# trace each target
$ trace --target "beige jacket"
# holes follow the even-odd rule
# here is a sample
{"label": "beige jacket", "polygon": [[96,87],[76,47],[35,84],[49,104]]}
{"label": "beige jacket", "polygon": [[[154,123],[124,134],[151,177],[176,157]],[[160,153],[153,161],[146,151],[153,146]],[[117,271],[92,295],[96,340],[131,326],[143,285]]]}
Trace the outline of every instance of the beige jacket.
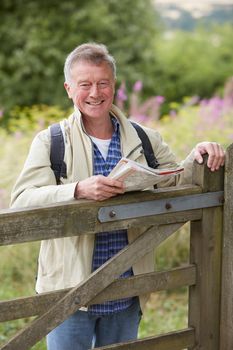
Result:
{"label": "beige jacket", "polygon": [[[74,200],[74,191],[77,182],[93,175],[93,154],[92,143],[89,136],[85,132],[80,115],[77,111],[67,119],[61,122],[65,143],[65,160],[67,167],[67,179],[62,179],[62,185],[57,186],[53,172],[50,167],[50,133],[49,129],[40,132],[33,141],[23,169],[13,189],[11,204],[12,208],[39,206]],[[81,236],[46,240],[41,242],[36,289],[38,293],[56,290],[75,286],[90,275],[91,269],[95,235],[83,235]],[[117,107],[113,106],[111,112],[118,118],[120,125],[122,156],[127,157],[141,163],[147,164],[142,151],[141,142],[134,128]],[[151,129],[145,128],[150,139],[157,159],[160,163],[167,162],[175,163],[175,157],[168,147],[163,141],[159,133]],[[154,271],[154,253],[150,252],[133,266],[134,275]],[[193,151],[183,163],[185,170],[183,175],[176,178],[179,184],[190,183],[193,158]],[[146,229],[128,229],[128,239],[130,243]],[[140,299],[142,310],[148,296],[141,296]],[[176,184],[166,182],[163,186]]]}

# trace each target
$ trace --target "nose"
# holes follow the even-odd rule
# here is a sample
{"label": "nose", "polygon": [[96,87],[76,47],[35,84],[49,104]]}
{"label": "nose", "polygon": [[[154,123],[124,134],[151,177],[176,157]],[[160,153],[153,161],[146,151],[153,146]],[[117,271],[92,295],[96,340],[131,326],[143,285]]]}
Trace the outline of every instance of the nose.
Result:
{"label": "nose", "polygon": [[91,87],[89,96],[92,97],[97,97],[99,95],[98,86],[97,84],[93,84]]}

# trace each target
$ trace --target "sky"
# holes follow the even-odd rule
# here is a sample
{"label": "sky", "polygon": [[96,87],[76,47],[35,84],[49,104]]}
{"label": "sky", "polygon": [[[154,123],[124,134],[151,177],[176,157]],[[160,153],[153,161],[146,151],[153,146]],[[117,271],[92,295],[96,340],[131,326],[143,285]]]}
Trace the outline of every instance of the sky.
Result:
{"label": "sky", "polygon": [[188,4],[188,5],[193,6],[199,6],[215,4],[223,4],[221,5],[228,4],[233,4],[233,0],[155,0],[155,3],[162,4],[174,4],[184,6]]}
{"label": "sky", "polygon": [[[195,17],[200,17],[205,14],[206,14],[211,10],[213,5],[233,5],[233,0],[154,0],[154,3],[160,6],[165,5],[173,5],[171,4],[177,5],[177,6],[182,8],[187,11],[192,11],[192,15]],[[174,12],[173,16],[177,15],[178,17],[178,13],[176,13],[172,10]],[[172,12],[170,15],[171,15],[172,18]]]}

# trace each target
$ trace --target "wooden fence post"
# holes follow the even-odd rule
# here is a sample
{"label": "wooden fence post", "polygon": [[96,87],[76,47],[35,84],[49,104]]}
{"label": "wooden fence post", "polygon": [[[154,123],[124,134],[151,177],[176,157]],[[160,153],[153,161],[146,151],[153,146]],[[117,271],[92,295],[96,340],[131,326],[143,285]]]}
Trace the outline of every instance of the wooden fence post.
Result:
{"label": "wooden fence post", "polygon": [[[189,287],[189,327],[195,327],[196,345],[190,349],[219,350],[220,307],[221,275],[221,255],[222,233],[222,221],[223,211],[222,207],[211,208],[203,209],[202,220],[191,222],[190,237],[190,262],[196,265],[197,270],[196,285]],[[223,167],[217,172],[211,172],[206,165],[206,158],[205,165],[194,164],[194,173],[193,182],[201,186],[204,192],[215,191],[219,191],[223,190]]]}
{"label": "wooden fence post", "polygon": [[222,266],[222,286],[221,311],[220,336],[220,350],[233,350],[233,144],[228,147],[226,154],[224,193],[225,200],[224,209],[223,239],[223,244],[222,251],[223,255]]}

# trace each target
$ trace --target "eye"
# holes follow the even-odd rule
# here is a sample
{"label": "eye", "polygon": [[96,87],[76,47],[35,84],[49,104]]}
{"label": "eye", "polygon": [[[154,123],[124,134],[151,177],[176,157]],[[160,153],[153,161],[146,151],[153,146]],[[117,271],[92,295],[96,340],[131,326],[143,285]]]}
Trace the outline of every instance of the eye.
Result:
{"label": "eye", "polygon": [[109,86],[109,82],[107,81],[102,81],[98,83],[98,85],[100,88],[104,88],[108,86]]}
{"label": "eye", "polygon": [[86,90],[90,88],[91,84],[87,83],[81,83],[80,82],[79,87]]}

